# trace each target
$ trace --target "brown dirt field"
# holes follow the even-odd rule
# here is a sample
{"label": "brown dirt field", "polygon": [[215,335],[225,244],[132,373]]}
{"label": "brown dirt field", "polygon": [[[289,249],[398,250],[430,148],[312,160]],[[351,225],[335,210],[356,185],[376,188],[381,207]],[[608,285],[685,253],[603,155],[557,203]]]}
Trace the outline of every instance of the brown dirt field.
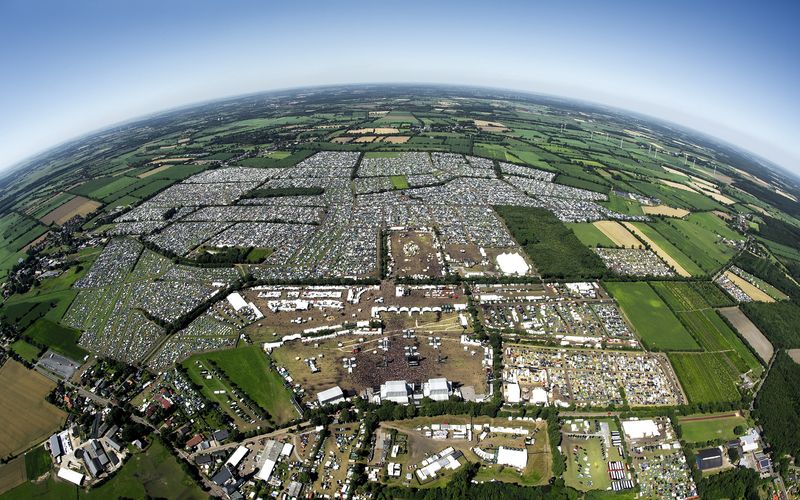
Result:
{"label": "brown dirt field", "polygon": [[735,307],[721,308],[718,310],[748,342],[762,359],[768,363],[774,353],[774,349],[771,343],[739,308]]}
{"label": "brown dirt field", "polygon": [[70,200],[45,215],[40,219],[43,223],[48,225],[54,222],[59,225],[61,225],[78,215],[83,216],[93,212],[103,205],[99,202],[81,196],[77,196]]}
{"label": "brown dirt field", "polygon": [[495,122],[483,120],[474,120],[475,125],[480,129],[484,131],[491,132],[503,132],[509,130],[505,125],[499,122]]}
{"label": "brown dirt field", "polygon": [[602,232],[617,245],[625,248],[638,247],[641,245],[641,241],[628,230],[618,222],[614,221],[597,221],[592,224]]}
{"label": "brown dirt field", "polygon": [[376,140],[378,136],[362,136],[357,138],[352,142],[359,143],[370,143]]}
{"label": "brown dirt field", "polygon": [[687,277],[692,275],[687,271],[666,252],[662,249],[653,241],[631,223],[625,222],[622,224],[629,230],[650,246],[653,251],[669,265],[673,267],[680,276]]}
{"label": "brown dirt field", "polygon": [[383,142],[395,144],[402,144],[407,142],[410,138],[410,136],[388,136],[383,138]]}
{"label": "brown dirt field", "polygon": [[694,417],[690,417],[680,418],[681,423],[697,421],[702,421],[719,419],[723,419],[737,417],[741,416],[739,411],[738,412],[723,414],[714,415],[710,415]]}
{"label": "brown dirt field", "polygon": [[171,165],[164,165],[157,167],[148,171],[138,175],[137,177],[140,178],[145,178],[168,169],[171,168]]}
{"label": "brown dirt field", "polygon": [[62,425],[67,416],[63,411],[46,402],[44,398],[55,387],[55,383],[39,373],[28,369],[16,361],[9,359],[0,370],[0,387],[4,387],[0,395],[0,457],[20,453],[45,439]]}
{"label": "brown dirt field", "polygon": [[20,456],[5,464],[0,465],[0,495],[18,486],[26,481],[26,470],[24,456]]}
{"label": "brown dirt field", "polygon": [[423,275],[431,277],[442,277],[442,268],[437,258],[437,249],[434,243],[434,237],[432,233],[408,231],[394,232],[390,235],[391,254],[394,262],[393,275],[403,277],[410,277],[418,275]]}
{"label": "brown dirt field", "polygon": [[725,276],[729,279],[745,293],[755,301],[762,302],[774,302],[775,300],[768,294],[734,273],[730,271],[726,271]]}
{"label": "brown dirt field", "polygon": [[792,349],[787,351],[789,355],[796,363],[800,364],[800,349]]}
{"label": "brown dirt field", "polygon": [[345,137],[339,136],[341,137],[336,137],[331,140],[332,143],[341,144],[345,144],[351,142],[353,139],[353,137]]}
{"label": "brown dirt field", "polygon": [[688,210],[677,208],[671,207],[666,205],[646,206],[646,205],[641,207],[645,214],[652,215],[664,215],[664,216],[680,218],[684,217],[690,213]]}

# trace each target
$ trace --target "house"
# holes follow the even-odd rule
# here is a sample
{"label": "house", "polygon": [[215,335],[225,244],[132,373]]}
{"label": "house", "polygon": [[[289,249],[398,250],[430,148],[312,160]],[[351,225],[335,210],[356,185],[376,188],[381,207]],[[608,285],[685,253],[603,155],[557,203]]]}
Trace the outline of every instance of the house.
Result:
{"label": "house", "polygon": [[203,440],[203,436],[199,434],[195,434],[193,437],[188,440],[185,444],[186,448],[193,448],[200,444]]}
{"label": "house", "polygon": [[212,437],[219,443],[229,438],[229,433],[226,429],[222,429],[213,432]]}
{"label": "house", "polygon": [[747,434],[739,438],[739,443],[744,453],[757,450],[759,448],[759,444],[760,437],[758,433],[755,429],[750,429]]}
{"label": "house", "polygon": [[320,392],[319,392],[317,396],[320,407],[328,404],[336,404],[344,400],[344,395],[342,389],[338,385],[333,387]]}
{"label": "house", "polygon": [[706,470],[720,467],[723,465],[722,450],[718,447],[706,449],[697,451],[696,462],[699,470]]}

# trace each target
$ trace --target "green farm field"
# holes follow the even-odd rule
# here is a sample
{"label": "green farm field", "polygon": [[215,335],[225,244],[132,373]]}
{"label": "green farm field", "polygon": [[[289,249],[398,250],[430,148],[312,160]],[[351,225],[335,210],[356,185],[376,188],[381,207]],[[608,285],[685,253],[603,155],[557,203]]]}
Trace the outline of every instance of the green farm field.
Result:
{"label": "green farm field", "polygon": [[682,432],[682,439],[689,443],[702,443],[719,439],[727,441],[738,437],[734,432],[734,428],[738,426],[748,428],[748,421],[746,417],[733,415],[729,413],[723,414],[712,414],[690,415],[686,417],[679,417],[678,422]]}
{"label": "green farm field", "polygon": [[612,247],[616,246],[604,233],[591,223],[568,223],[567,225],[573,232],[578,239],[585,245],[591,247]]}
{"label": "green farm field", "polygon": [[646,347],[655,350],[665,351],[678,350],[685,351],[700,350],[700,346],[651,287],[647,282],[607,282],[603,285],[618,302],[624,314],[633,325]]}
{"label": "green farm field", "polygon": [[78,345],[78,341],[81,335],[79,331],[59,325],[45,318],[38,320],[25,331],[24,336],[34,341],[47,346],[56,352],[76,361],[80,361],[89,353]]}
{"label": "green farm field", "polygon": [[697,353],[688,353],[670,352],[668,356],[684,391],[690,403],[696,404],[739,401],[741,396],[736,386],[738,373],[722,353],[709,352]]}

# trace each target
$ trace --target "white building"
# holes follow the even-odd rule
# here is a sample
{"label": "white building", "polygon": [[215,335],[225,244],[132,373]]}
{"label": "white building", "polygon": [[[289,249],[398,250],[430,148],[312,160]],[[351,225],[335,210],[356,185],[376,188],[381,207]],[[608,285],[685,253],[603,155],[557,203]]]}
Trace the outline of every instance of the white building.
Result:
{"label": "white building", "polygon": [[238,466],[241,461],[248,453],[249,449],[243,446],[239,446],[229,458],[227,459],[226,464],[228,464],[235,468]]}
{"label": "white building", "polygon": [[748,434],[740,437],[739,440],[743,452],[748,452],[757,450],[759,447],[759,441],[760,437],[758,433],[755,429],[750,429]]}
{"label": "white building", "polygon": [[506,393],[505,396],[507,403],[519,403],[521,400],[521,391],[520,387],[518,383],[507,383],[505,386]]}
{"label": "white building", "polygon": [[660,436],[660,432],[655,421],[650,419],[644,420],[628,420],[622,422],[623,431],[627,437],[634,440],[646,438],[651,438]]}
{"label": "white building", "polygon": [[409,400],[410,388],[405,380],[395,380],[393,381],[388,381],[380,386],[380,396],[381,400],[388,400],[400,404],[408,404]]}
{"label": "white building", "polygon": [[528,454],[526,449],[507,448],[503,446],[499,446],[497,454],[497,463],[500,465],[508,465],[517,468],[521,470],[526,468],[527,464]]}
{"label": "white building", "polygon": [[447,401],[452,393],[451,385],[446,378],[434,378],[436,379],[431,379],[423,385],[423,396],[431,399],[435,401]]}
{"label": "white building", "polygon": [[61,467],[57,473],[58,477],[70,482],[79,486],[81,485],[85,475],[67,468]]}
{"label": "white building", "polygon": [[317,396],[320,406],[323,406],[329,404],[336,404],[345,400],[344,395],[342,389],[338,385],[333,387],[320,392],[319,392]]}

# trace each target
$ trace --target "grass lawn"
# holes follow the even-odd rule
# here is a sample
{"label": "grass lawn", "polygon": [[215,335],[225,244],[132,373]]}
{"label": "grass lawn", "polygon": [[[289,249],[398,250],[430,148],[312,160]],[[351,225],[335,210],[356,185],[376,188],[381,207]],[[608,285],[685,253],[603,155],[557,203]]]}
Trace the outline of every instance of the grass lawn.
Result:
{"label": "grass lawn", "polygon": [[[718,439],[731,440],[737,437],[733,430],[737,426],[748,427],[748,422],[745,417],[735,416],[711,419],[684,421],[694,416],[690,416],[677,419],[682,431],[682,438],[689,443],[702,443]],[[709,417],[714,415],[702,414],[693,417]]]}
{"label": "grass lawn", "polygon": [[409,184],[406,175],[392,175],[391,180],[392,184],[395,189],[409,189]]}
{"label": "grass lawn", "polygon": [[741,397],[736,386],[736,382],[738,375],[723,353],[708,352],[700,353],[673,353],[668,354],[671,363],[690,403],[697,404],[705,403],[738,401]]}
{"label": "grass lawn", "polygon": [[25,461],[26,474],[28,479],[34,479],[39,477],[50,470],[52,463],[51,455],[43,446],[39,446],[26,453],[24,457]]}
{"label": "grass lawn", "polygon": [[48,346],[54,351],[76,361],[81,361],[89,352],[78,346],[77,342],[81,334],[79,331],[59,325],[47,319],[41,318],[25,331],[24,335],[33,340]]}
{"label": "grass lawn", "polygon": [[690,274],[693,276],[705,274],[704,270],[696,263],[663,236],[652,226],[642,222],[633,222],[632,224],[651,240],[656,244]]}
{"label": "grass lawn", "polygon": [[[298,415],[291,402],[289,391],[284,387],[282,378],[269,366],[267,355],[256,345],[201,354],[188,359],[183,363],[190,371],[195,367],[194,360],[198,358],[202,360],[214,360],[233,383],[237,384],[251,399],[268,411],[276,423],[283,423],[298,417]],[[203,384],[204,380],[200,379],[199,383]]]}
{"label": "grass lawn", "polygon": [[700,346],[662,300],[646,282],[608,282],[603,285],[618,302],[624,314],[632,324],[646,346],[651,349],[664,351],[675,350],[700,350]]}
{"label": "grass lawn", "polygon": [[20,339],[14,342],[10,346],[10,348],[23,359],[33,364],[38,358],[40,349],[38,347]]}
{"label": "grass lawn", "polygon": [[591,223],[567,223],[566,225],[570,228],[578,239],[585,245],[591,247],[595,247],[599,246],[606,247],[614,247],[616,246],[613,241],[609,238],[599,229]]}

